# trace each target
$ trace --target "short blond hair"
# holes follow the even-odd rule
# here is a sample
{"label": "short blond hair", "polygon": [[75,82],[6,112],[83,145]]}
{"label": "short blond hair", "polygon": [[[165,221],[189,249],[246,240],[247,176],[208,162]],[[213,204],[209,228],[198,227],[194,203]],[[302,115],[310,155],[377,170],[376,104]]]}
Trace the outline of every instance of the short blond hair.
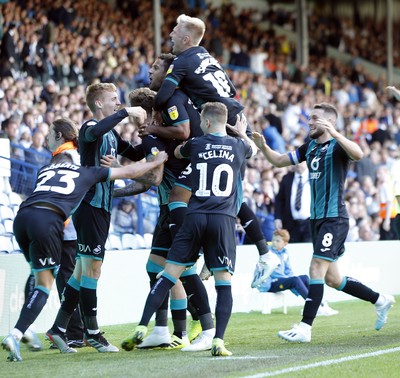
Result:
{"label": "short blond hair", "polygon": [[189,34],[193,44],[198,45],[199,45],[205,33],[206,28],[205,24],[201,19],[193,17],[188,16],[184,14],[181,14],[177,19],[177,24],[182,24],[184,28]]}
{"label": "short blond hair", "polygon": [[105,92],[115,92],[117,91],[117,87],[112,83],[96,83],[88,86],[86,90],[86,102],[90,110],[94,113],[96,109],[95,101],[101,98],[102,94]]}
{"label": "short blond hair", "polygon": [[201,114],[202,118],[210,119],[211,120],[219,124],[225,124],[227,123],[227,119],[228,111],[226,105],[222,103],[218,102],[206,102],[203,107]]}

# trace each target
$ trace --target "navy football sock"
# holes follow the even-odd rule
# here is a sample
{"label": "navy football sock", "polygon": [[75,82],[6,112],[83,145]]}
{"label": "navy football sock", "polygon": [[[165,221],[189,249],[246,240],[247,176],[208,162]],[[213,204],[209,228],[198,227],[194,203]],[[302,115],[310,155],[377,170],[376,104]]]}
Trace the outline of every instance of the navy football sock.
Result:
{"label": "navy football sock", "polygon": [[147,326],[150,320],[153,315],[161,305],[165,299],[168,294],[170,289],[175,285],[176,281],[173,277],[166,277],[164,272],[163,274],[154,285],[151,290],[147,298],[144,310],[139,325]]}
{"label": "navy football sock", "polygon": [[41,286],[36,286],[30,296],[26,300],[21,311],[20,315],[15,327],[23,333],[28,329],[30,325],[34,322],[47,302],[47,299],[49,295],[49,291],[45,288]]}
{"label": "navy football sock", "polygon": [[363,300],[371,302],[373,304],[375,304],[379,297],[379,294],[352,277],[344,277],[342,283],[337,290],[342,291],[348,294]]}
{"label": "navy football sock", "polygon": [[245,231],[247,236],[252,242],[256,244],[260,255],[266,254],[269,250],[263,234],[258,220],[255,214],[245,202],[243,202],[238,213],[238,217],[242,226]]}
{"label": "navy football sock", "polygon": [[[167,293],[167,295],[162,303],[156,312],[155,319],[155,326],[164,327],[168,326],[168,311],[169,293]],[[157,280],[156,278],[157,274],[158,273],[149,272],[148,270],[148,274],[150,278],[150,286],[153,287],[153,286]]]}
{"label": "navy football sock", "polygon": [[310,279],[309,285],[309,289],[303,311],[303,315],[302,322],[310,325],[311,327],[316,315],[319,307],[322,301],[324,290],[324,280],[314,280]]}
{"label": "navy football sock", "polygon": [[230,283],[220,281],[216,281],[215,287],[217,292],[217,298],[215,314],[216,325],[216,329],[215,338],[223,339],[232,311],[233,301],[231,287]]}
{"label": "navy football sock", "polygon": [[171,299],[170,304],[171,306],[172,322],[173,320],[174,330],[173,334],[180,338],[186,336],[186,322],[187,302],[187,298],[183,299]]}

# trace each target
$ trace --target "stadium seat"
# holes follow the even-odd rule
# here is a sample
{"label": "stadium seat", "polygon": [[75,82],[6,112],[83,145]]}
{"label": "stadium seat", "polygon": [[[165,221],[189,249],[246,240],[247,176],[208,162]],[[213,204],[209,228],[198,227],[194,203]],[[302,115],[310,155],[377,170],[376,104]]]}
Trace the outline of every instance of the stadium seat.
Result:
{"label": "stadium seat", "polygon": [[6,206],[0,206],[0,220],[5,221],[3,220],[9,219],[14,220],[15,217],[14,212],[10,207]]}
{"label": "stadium seat", "polygon": [[262,314],[271,314],[271,310],[274,308],[282,307],[283,313],[287,315],[287,306],[286,293],[287,292],[283,291],[282,292],[272,293],[268,292],[260,293],[262,296],[263,303],[262,308]]}
{"label": "stadium seat", "polygon": [[14,250],[14,252],[22,252],[22,251],[16,239],[15,235],[13,235],[12,238],[12,242]]}
{"label": "stadium seat", "polygon": [[143,236],[145,243],[145,248],[150,249],[152,244],[153,236],[153,234],[149,233],[145,233]]}
{"label": "stadium seat", "polygon": [[119,250],[123,249],[122,247],[121,238],[119,234],[110,233],[108,236],[106,246],[106,250]]}
{"label": "stadium seat", "polygon": [[12,205],[20,205],[22,201],[22,199],[18,193],[12,192],[8,195],[9,200],[9,204]]}
{"label": "stadium seat", "polygon": [[4,225],[5,233],[8,234],[13,234],[13,220],[9,219],[6,219],[2,221],[3,227]]}
{"label": "stadium seat", "polygon": [[14,251],[14,248],[11,237],[12,236],[2,235],[0,237],[0,252],[11,253]]}
{"label": "stadium seat", "polygon": [[18,205],[10,205],[10,207],[13,211],[15,216],[16,216],[20,206]]}
{"label": "stadium seat", "polygon": [[144,239],[141,235],[137,234],[129,234],[127,233],[122,235],[122,249],[142,249],[146,248]]}
{"label": "stadium seat", "polygon": [[3,192],[0,192],[0,205],[7,206],[11,203],[10,202],[9,198],[7,194]]}
{"label": "stadium seat", "polygon": [[4,225],[1,223],[0,224],[0,235],[4,235],[6,233]]}

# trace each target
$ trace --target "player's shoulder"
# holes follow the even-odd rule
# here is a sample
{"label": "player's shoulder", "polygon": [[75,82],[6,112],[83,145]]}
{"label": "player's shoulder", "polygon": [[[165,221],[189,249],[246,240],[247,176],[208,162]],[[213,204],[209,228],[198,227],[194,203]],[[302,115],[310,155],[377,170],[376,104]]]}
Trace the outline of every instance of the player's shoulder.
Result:
{"label": "player's shoulder", "polygon": [[82,127],[88,127],[96,125],[98,122],[97,120],[93,119],[88,119],[90,120],[86,120],[83,124]]}
{"label": "player's shoulder", "polygon": [[174,92],[173,94],[168,101],[168,104],[181,103],[185,103],[187,102],[189,97],[188,96],[179,86]]}

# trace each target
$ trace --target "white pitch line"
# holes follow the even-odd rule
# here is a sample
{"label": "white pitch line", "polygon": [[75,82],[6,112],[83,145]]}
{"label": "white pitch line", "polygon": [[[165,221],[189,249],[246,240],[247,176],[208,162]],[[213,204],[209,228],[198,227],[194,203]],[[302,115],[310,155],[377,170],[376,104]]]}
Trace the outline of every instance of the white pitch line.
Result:
{"label": "white pitch line", "polygon": [[300,371],[314,368],[323,366],[327,366],[360,359],[382,355],[396,352],[400,352],[400,347],[395,347],[397,348],[393,348],[385,350],[381,350],[374,352],[367,353],[345,357],[324,361],[314,363],[305,365],[288,368],[271,372],[266,372],[244,377],[245,378],[259,378],[270,377],[288,373]]}
{"label": "white pitch line", "polygon": [[213,357],[208,359],[211,361],[217,361],[236,360],[257,360],[270,359],[274,359],[279,358],[279,356],[275,356],[271,355],[273,356],[230,356],[222,358],[217,358]]}

